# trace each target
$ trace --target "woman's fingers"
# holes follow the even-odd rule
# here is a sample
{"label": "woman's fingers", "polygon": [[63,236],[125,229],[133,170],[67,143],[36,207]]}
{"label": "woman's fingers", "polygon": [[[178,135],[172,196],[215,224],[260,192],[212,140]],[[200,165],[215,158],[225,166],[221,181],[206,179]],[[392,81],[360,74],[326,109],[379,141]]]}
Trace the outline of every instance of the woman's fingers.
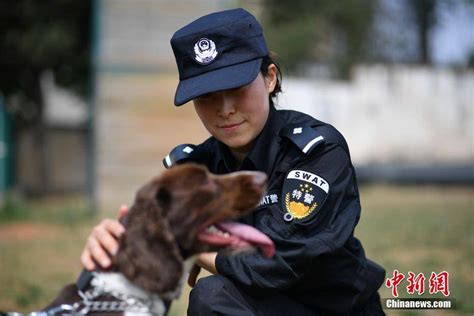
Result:
{"label": "woman's fingers", "polygon": [[201,267],[196,264],[194,264],[190,272],[189,273],[187,282],[190,287],[194,287],[194,286],[196,283],[197,278],[201,270]]}
{"label": "woman's fingers", "polygon": [[84,249],[81,255],[81,262],[82,264],[87,270],[92,271],[96,269],[96,266],[90,255],[90,253],[88,249]]}
{"label": "woman's fingers", "polygon": [[117,220],[109,219],[105,219],[95,228],[99,228],[98,234],[101,236],[108,233],[112,234],[116,239],[120,238],[125,231],[125,229],[121,223]]}
{"label": "woman's fingers", "polygon": [[128,213],[129,209],[127,205],[121,205],[121,207],[119,209],[119,219],[120,219]]}
{"label": "woman's fingers", "polygon": [[93,229],[87,240],[86,246],[81,256],[81,261],[85,268],[89,270],[96,269],[96,262],[103,268],[109,268],[112,262],[111,257],[117,253],[119,245],[118,240],[125,231],[124,227],[120,224],[118,220],[105,219]]}
{"label": "woman's fingers", "polygon": [[[95,247],[100,246],[106,250],[110,255],[116,255],[118,248],[118,243],[117,239],[120,237],[123,232],[123,229],[119,223],[111,220],[106,220],[107,222],[102,224],[94,228],[90,237],[94,237],[90,241],[89,245]],[[98,254],[101,251],[97,250]],[[97,240],[98,244],[95,242]]]}
{"label": "woman's fingers", "polygon": [[104,250],[98,240],[93,236],[89,236],[87,244],[87,248],[93,260],[99,264],[102,268],[107,268],[110,266],[111,262],[110,255]]}

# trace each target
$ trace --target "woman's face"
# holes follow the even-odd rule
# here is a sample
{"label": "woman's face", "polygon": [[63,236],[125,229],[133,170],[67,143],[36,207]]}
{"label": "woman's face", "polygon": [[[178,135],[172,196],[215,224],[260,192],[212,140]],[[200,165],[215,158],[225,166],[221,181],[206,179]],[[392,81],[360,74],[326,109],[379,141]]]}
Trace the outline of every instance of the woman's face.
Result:
{"label": "woman's face", "polygon": [[265,79],[260,72],[255,80],[249,84],[235,89],[221,91],[204,95],[193,100],[194,105],[197,113],[207,130],[217,139],[228,146],[230,149],[247,152],[250,150],[254,140],[262,130],[268,117],[269,109],[269,93],[273,91],[276,80],[276,67],[270,64],[268,73]]}

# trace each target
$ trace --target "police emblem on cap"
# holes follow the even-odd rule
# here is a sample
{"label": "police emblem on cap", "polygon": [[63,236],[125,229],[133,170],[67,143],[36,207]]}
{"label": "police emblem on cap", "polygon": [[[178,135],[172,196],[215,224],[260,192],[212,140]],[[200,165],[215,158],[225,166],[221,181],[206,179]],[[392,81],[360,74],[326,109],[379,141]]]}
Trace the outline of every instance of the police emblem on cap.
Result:
{"label": "police emblem on cap", "polygon": [[287,175],[283,187],[283,192],[282,196],[284,200],[282,201],[283,207],[286,212],[283,218],[287,221],[290,221],[294,219],[303,219],[321,208],[325,201],[329,191],[329,186],[328,182],[319,176],[303,170],[291,170]]}
{"label": "police emblem on cap", "polygon": [[201,38],[195,43],[194,48],[195,56],[195,60],[199,63],[203,65],[206,65],[212,62],[216,57],[218,53],[214,41],[211,40],[206,38]]}

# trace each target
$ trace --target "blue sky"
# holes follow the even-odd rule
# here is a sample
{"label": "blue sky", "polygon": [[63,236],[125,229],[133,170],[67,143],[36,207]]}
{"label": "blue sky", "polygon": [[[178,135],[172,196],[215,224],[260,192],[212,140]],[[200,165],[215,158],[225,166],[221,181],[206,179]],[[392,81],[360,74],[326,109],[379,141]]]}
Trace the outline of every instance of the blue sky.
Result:
{"label": "blue sky", "polygon": [[[431,33],[431,37],[430,50],[433,63],[439,65],[466,65],[470,53],[474,52],[474,4],[467,5],[465,0],[454,0],[450,1],[439,1],[437,16],[438,18],[437,23]],[[416,45],[417,41],[417,34],[411,17],[404,8],[406,2],[395,0],[382,0],[380,3],[380,9],[379,13],[375,18],[375,31],[377,40],[374,45],[377,51],[379,51],[390,60],[401,62],[412,61],[417,56],[418,48]]]}
{"label": "blue sky", "polygon": [[433,58],[433,62],[437,64],[446,64],[457,63],[465,64],[469,53],[474,51],[474,6],[469,7],[459,0],[458,4],[448,11],[444,10],[440,10],[440,19],[439,24],[434,29],[432,46]]}

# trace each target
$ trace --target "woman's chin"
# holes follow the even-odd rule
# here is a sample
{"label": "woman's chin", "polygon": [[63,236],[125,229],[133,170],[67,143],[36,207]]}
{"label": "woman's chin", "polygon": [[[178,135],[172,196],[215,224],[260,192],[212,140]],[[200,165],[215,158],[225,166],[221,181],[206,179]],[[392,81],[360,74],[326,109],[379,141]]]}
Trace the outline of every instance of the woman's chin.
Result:
{"label": "woman's chin", "polygon": [[233,138],[229,138],[222,141],[225,145],[226,145],[232,150],[242,152],[247,152],[250,150],[251,146],[251,140],[247,138],[241,137],[235,137]]}

